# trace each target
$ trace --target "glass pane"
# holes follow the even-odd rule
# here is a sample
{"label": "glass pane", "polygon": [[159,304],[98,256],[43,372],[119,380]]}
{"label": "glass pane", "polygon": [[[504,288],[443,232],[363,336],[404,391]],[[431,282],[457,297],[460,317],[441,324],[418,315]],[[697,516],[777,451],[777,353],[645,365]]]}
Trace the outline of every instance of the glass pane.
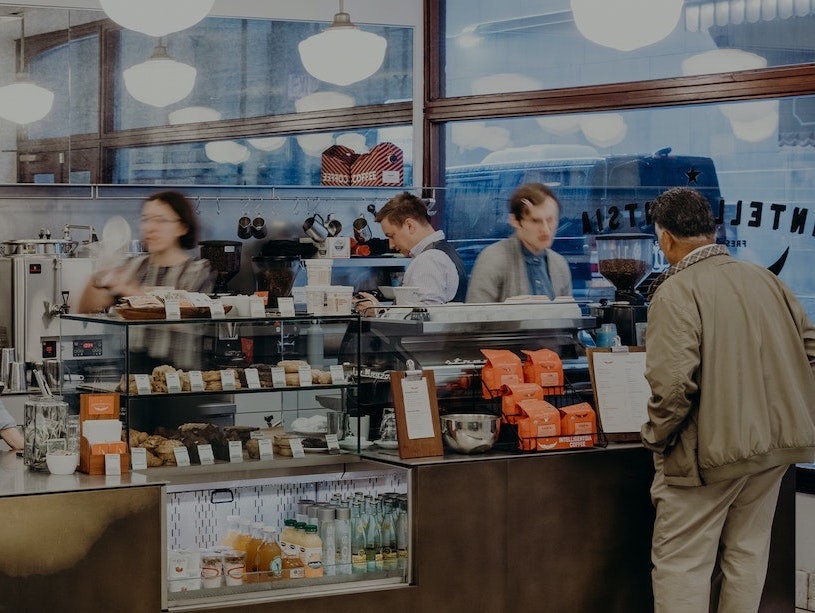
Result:
{"label": "glass pane", "polygon": [[27,136],[31,139],[66,137],[71,135],[97,133],[99,120],[99,36],[89,35],[51,48],[38,54],[27,61],[27,67],[30,77],[35,83],[52,91],[55,95],[52,109],[45,118],[29,125],[27,129]]}
{"label": "glass pane", "polygon": [[[114,80],[114,129],[118,130],[214,119],[234,119],[292,113],[298,110],[315,110],[377,104],[412,99],[412,80],[413,32],[411,28],[383,26],[365,26],[365,30],[384,36],[388,42],[384,65],[372,77],[343,88],[321,82],[306,73],[298,56],[297,43],[323,29],[327,25],[303,22],[209,18],[191,28],[171,35],[164,41],[170,57],[197,69],[193,90],[180,100],[163,107],[152,106],[136,100],[126,89],[122,75],[124,70],[150,59],[157,40],[125,29],[120,34]],[[209,109],[204,115],[182,110],[190,107]],[[299,103],[303,98],[318,92],[324,95]],[[324,94],[335,94],[333,98]]]}
{"label": "glass pane", "polygon": [[261,138],[120,149],[113,152],[113,170],[112,183],[148,184],[288,185],[315,186],[321,184],[321,153],[334,144],[341,144],[364,154],[377,144],[385,142],[393,143],[401,149],[404,157],[403,185],[413,185],[412,130],[409,125],[342,132],[284,136]]}
{"label": "glass pane", "polygon": [[[507,200],[513,189],[527,181],[548,183],[558,195],[564,208],[554,248],[569,258],[577,296],[597,296],[603,281],[592,267],[593,234],[611,231],[652,230],[645,213],[647,202],[669,187],[689,184],[706,194],[721,222],[719,240],[726,243],[736,257],[780,270],[780,277],[791,286],[805,304],[811,316],[815,315],[815,279],[810,270],[815,252],[815,184],[811,170],[815,161],[810,128],[815,120],[815,96],[762,101],[638,110],[624,112],[451,123],[446,127],[446,189],[444,193],[445,234],[456,242],[470,266],[483,246],[509,234]],[[655,266],[666,266],[655,250]]]}
{"label": "glass pane", "polygon": [[[815,5],[807,0],[685,0],[683,7],[671,13],[671,5],[682,5],[681,0],[649,0],[636,15],[627,15],[614,0],[581,0],[590,10],[572,12],[570,0],[543,0],[533,3],[473,2],[469,0],[446,0],[446,72],[443,78],[447,96],[454,96],[557,88],[665,78],[694,74],[807,63],[815,61],[815,38],[811,34],[815,25]],[[658,23],[648,25],[648,11],[653,11]],[[598,18],[597,27],[583,19]],[[575,15],[582,26],[578,30]]]}

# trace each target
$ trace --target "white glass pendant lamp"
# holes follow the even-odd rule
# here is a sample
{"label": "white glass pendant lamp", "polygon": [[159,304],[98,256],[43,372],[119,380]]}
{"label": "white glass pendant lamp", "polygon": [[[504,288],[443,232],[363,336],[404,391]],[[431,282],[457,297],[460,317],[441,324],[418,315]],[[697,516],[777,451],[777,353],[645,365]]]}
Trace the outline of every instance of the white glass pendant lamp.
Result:
{"label": "white glass pendant lamp", "polygon": [[54,101],[54,94],[49,90],[31,82],[25,72],[25,29],[24,16],[20,14],[21,32],[19,62],[19,71],[16,76],[16,80],[10,84],[0,87],[0,118],[22,125],[28,124],[42,119],[51,111]]}
{"label": "white glass pendant lamp", "polygon": [[575,24],[583,36],[594,43],[622,51],[630,51],[653,44],[667,37],[674,29],[679,21],[684,0],[571,0],[571,8]]}
{"label": "white glass pendant lamp", "polygon": [[149,60],[126,69],[123,73],[126,89],[138,101],[156,107],[164,107],[179,101],[189,95],[194,87],[197,71],[194,67],[178,61],[168,55],[166,47],[160,41],[155,48],[153,54]]}
{"label": "white glass pendant lamp", "polygon": [[212,8],[215,0],[100,0],[101,6],[109,18],[124,28],[156,37],[163,37],[170,33],[179,31],[190,27],[199,22],[208,15]]}
{"label": "white glass pendant lamp", "polygon": [[337,85],[344,86],[366,79],[379,70],[384,60],[387,42],[384,37],[358,29],[351,21],[349,13],[344,12],[344,1],[339,1],[340,12],[335,14],[333,22],[327,29],[300,42],[298,48],[301,60],[307,72],[319,80]]}

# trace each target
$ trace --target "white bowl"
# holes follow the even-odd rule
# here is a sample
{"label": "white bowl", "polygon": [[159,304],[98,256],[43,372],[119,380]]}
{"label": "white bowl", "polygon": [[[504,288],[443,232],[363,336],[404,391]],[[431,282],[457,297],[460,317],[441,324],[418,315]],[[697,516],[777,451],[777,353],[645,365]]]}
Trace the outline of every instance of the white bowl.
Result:
{"label": "white bowl", "polygon": [[54,452],[46,454],[46,464],[51,474],[58,475],[68,475],[73,473],[76,469],[79,462],[79,455],[75,452],[62,452]]}

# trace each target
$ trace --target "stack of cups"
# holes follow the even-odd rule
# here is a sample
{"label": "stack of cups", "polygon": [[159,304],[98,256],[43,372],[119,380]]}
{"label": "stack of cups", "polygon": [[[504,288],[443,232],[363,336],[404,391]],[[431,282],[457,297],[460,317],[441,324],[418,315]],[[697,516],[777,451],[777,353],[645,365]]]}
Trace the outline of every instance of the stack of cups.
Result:
{"label": "stack of cups", "polygon": [[9,381],[10,365],[16,360],[16,353],[14,348],[2,348],[0,351],[0,382],[7,386]]}

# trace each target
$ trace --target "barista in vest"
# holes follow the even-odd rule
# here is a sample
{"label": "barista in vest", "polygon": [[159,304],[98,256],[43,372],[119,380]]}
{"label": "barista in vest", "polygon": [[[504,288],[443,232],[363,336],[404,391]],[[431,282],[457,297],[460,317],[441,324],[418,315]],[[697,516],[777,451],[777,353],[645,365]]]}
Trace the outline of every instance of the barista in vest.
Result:
{"label": "barista in vest", "polygon": [[[402,285],[419,287],[419,303],[427,305],[464,301],[467,288],[467,278],[463,262],[453,247],[446,240],[443,232],[432,227],[426,204],[418,197],[406,191],[388,201],[376,215],[375,221],[379,222],[391,248],[412,259],[405,272]],[[359,313],[369,312],[379,304],[372,295],[363,292],[364,299],[355,304]]]}

